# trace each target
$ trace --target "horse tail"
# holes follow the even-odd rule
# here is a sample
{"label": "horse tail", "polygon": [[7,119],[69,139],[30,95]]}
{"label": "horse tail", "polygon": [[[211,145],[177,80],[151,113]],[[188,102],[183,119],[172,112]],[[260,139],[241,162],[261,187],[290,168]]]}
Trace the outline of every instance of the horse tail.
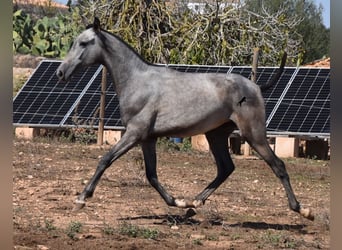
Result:
{"label": "horse tail", "polygon": [[260,85],[260,88],[262,92],[266,91],[267,90],[273,86],[279,79],[283,72],[287,57],[287,53],[285,51],[284,53],[281,62],[280,66],[277,73],[272,77],[270,81],[263,85]]}

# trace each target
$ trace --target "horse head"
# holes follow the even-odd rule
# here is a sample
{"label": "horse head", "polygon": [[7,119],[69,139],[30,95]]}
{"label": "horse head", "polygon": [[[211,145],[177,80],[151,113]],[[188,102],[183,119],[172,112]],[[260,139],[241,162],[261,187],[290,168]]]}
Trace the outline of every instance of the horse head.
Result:
{"label": "horse head", "polygon": [[56,74],[60,81],[68,81],[72,75],[77,69],[95,64],[100,62],[102,50],[100,38],[101,36],[101,28],[99,19],[95,17],[93,24],[89,26],[74,40],[70,49],[64,60],[58,68]]}

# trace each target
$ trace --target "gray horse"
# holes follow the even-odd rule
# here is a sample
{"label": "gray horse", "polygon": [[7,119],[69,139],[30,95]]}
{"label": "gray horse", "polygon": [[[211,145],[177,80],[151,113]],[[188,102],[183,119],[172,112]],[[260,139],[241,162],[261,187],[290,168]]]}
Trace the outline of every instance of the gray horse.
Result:
{"label": "gray horse", "polygon": [[[228,137],[237,127],[245,139],[268,164],[284,186],[288,199],[290,208],[311,220],[315,219],[309,208],[302,208],[297,200],[290,184],[289,177],[284,164],[271,150],[266,137],[264,101],[259,86],[241,75],[233,74],[197,73],[183,73],[168,68],[155,65],[146,62],[127,44],[118,37],[102,29],[99,20],[95,18],[94,23],[90,26],[77,37],[63,62],[57,70],[57,75],[60,81],[68,81],[73,73],[80,67],[96,64],[103,64],[112,75],[120,103],[121,118],[126,130],[120,141],[101,159],[93,176],[76,201],[76,209],[81,209],[85,204],[85,199],[91,197],[104,171],[117,159],[124,154],[134,146],[140,143],[143,151],[147,179],[158,192],[168,205],[183,208],[195,208],[203,204],[206,200],[234,170],[234,165],[228,151]],[[216,162],[217,168],[217,176],[207,187],[192,200],[178,199],[170,195],[159,182],[156,171],[156,144],[157,138],[162,136],[187,137],[202,133],[205,134]],[[278,80],[286,60],[283,60],[278,76],[270,83],[264,86],[269,87]]]}

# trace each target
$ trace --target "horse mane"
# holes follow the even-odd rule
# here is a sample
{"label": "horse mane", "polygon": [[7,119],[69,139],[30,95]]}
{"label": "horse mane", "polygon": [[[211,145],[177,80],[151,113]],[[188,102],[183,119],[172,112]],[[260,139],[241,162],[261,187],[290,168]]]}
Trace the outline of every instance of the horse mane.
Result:
{"label": "horse mane", "polygon": [[[147,61],[129,44],[120,37],[119,36],[112,33],[108,31],[101,28],[100,30],[105,33],[113,37],[123,44],[131,51],[141,60],[145,63],[149,65],[154,65],[154,64]],[[106,44],[107,40],[105,36],[101,33],[98,33],[98,34],[100,38],[104,45],[105,44]],[[93,24],[89,24],[86,29],[93,28]],[[107,49],[107,46],[105,46],[104,50],[105,49]]]}

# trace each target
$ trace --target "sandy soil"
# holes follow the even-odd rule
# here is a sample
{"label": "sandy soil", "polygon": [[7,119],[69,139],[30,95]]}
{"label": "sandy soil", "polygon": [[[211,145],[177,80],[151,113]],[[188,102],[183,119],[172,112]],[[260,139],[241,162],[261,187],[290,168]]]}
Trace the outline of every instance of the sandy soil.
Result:
{"label": "sandy soil", "polygon": [[[99,183],[93,197],[87,201],[86,207],[78,212],[73,212],[74,200],[92,175],[100,157],[108,150],[109,146],[82,145],[75,143],[65,143],[43,139],[28,141],[15,139],[13,150],[13,207],[14,241],[15,249],[329,249],[330,245],[329,219],[330,215],[330,162],[304,159],[285,159],[294,190],[303,205],[312,209],[316,216],[316,220],[312,222],[289,210],[285,193],[279,181],[263,161],[257,160],[234,159],[236,170],[229,178],[208,200],[205,205],[196,210],[197,214],[190,218],[185,217],[187,210],[168,207],[157,193],[146,181],[140,148],[135,148],[117,161],[108,169]],[[215,176],[217,170],[209,153],[187,152],[158,148],[158,172],[160,180],[171,193],[177,197],[193,197],[205,187]]]}

